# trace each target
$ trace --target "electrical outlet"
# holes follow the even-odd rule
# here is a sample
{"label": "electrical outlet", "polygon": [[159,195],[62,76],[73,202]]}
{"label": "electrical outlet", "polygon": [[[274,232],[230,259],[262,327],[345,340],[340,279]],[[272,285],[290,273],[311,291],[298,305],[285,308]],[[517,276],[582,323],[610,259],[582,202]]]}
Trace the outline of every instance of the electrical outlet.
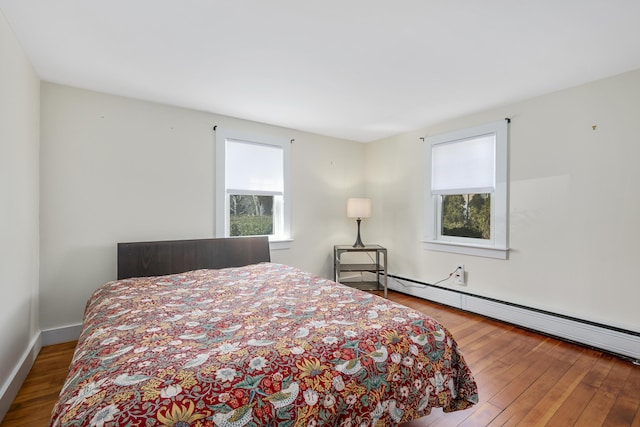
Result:
{"label": "electrical outlet", "polygon": [[454,283],[458,285],[464,285],[465,283],[465,276],[464,265],[460,264],[462,265],[458,265],[458,266],[454,273]]}

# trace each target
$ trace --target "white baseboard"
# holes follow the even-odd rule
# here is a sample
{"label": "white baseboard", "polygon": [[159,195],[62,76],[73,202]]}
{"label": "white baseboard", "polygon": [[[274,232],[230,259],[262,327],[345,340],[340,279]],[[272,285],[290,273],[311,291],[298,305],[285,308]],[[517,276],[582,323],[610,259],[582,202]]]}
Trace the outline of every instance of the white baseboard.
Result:
{"label": "white baseboard", "polygon": [[432,286],[425,284],[418,285],[412,280],[405,280],[395,277],[389,284],[389,289],[401,292],[506,322],[543,333],[626,357],[637,363],[640,358],[640,336],[617,329],[584,321],[529,308],[519,305],[515,305]]}
{"label": "white baseboard", "polygon": [[12,403],[19,391],[31,368],[42,346],[41,333],[38,333],[31,341],[28,347],[24,352],[19,362],[15,367],[5,382],[0,389],[0,423],[8,411]]}
{"label": "white baseboard", "polygon": [[42,346],[52,345],[67,342],[78,340],[81,332],[82,324],[75,324],[64,327],[45,330],[42,331]]}

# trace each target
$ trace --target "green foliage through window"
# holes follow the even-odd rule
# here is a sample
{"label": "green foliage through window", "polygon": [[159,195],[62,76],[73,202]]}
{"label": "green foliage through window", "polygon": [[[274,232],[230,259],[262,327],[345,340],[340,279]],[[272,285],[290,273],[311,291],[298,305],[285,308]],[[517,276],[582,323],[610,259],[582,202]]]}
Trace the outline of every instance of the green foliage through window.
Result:
{"label": "green foliage through window", "polygon": [[273,196],[249,195],[230,195],[230,236],[237,236],[269,235],[273,234]]}
{"label": "green foliage through window", "polygon": [[491,197],[490,193],[483,193],[479,194],[468,194],[446,195],[442,195],[442,235],[472,238],[485,239],[490,239],[490,227]]}

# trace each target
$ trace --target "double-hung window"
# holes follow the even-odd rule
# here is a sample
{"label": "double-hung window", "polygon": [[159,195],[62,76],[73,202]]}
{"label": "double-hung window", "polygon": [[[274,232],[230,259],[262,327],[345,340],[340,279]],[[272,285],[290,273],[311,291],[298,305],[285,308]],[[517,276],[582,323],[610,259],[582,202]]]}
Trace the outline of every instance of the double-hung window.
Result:
{"label": "double-hung window", "polygon": [[506,259],[508,251],[507,247],[508,185],[507,169],[508,153],[508,119],[476,127],[427,138],[426,157],[427,163],[425,204],[426,238],[425,246],[426,249]]}
{"label": "double-hung window", "polygon": [[217,131],[216,166],[216,235],[222,237],[268,235],[272,249],[285,248],[290,240],[289,153],[289,142],[244,136]]}

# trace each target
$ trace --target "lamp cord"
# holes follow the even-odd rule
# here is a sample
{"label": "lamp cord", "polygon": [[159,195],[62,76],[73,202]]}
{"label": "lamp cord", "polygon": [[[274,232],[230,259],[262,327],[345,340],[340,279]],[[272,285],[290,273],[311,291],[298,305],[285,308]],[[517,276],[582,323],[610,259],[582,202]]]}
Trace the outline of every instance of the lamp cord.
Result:
{"label": "lamp cord", "polygon": [[[387,275],[390,278],[395,282],[406,288],[418,288],[422,289],[426,286],[420,285],[406,284],[398,280],[394,277]],[[430,284],[431,286],[436,285],[437,285],[450,279],[455,273],[458,269],[459,268],[456,268],[450,273],[445,277],[435,282]],[[369,252],[366,252],[367,255],[375,265],[375,261]],[[386,258],[385,261],[386,263]]]}

